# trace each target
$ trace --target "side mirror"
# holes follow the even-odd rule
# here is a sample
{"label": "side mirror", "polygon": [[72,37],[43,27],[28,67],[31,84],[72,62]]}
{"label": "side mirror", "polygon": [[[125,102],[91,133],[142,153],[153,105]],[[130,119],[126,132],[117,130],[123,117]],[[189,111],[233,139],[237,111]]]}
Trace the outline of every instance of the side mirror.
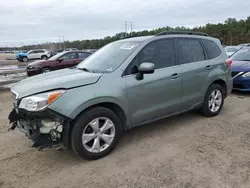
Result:
{"label": "side mirror", "polygon": [[141,64],[138,69],[138,73],[136,77],[137,80],[141,80],[143,79],[143,75],[146,74],[150,74],[154,73],[155,69],[155,64],[153,63],[147,62],[145,62]]}
{"label": "side mirror", "polygon": [[64,60],[61,58],[59,58],[58,61],[61,62]]}

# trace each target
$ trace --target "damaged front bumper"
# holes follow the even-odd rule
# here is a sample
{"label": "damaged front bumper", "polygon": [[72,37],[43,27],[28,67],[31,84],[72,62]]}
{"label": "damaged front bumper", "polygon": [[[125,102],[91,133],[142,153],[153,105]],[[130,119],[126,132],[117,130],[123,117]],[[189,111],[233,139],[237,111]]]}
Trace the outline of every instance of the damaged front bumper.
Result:
{"label": "damaged front bumper", "polygon": [[38,149],[53,148],[62,149],[68,147],[69,127],[69,120],[66,119],[57,115],[50,110],[46,110],[42,112],[37,113],[32,113],[25,110],[14,108],[9,115],[9,120],[12,125],[11,130],[13,130],[17,127],[22,132],[31,140],[33,141],[33,147],[40,148]]}

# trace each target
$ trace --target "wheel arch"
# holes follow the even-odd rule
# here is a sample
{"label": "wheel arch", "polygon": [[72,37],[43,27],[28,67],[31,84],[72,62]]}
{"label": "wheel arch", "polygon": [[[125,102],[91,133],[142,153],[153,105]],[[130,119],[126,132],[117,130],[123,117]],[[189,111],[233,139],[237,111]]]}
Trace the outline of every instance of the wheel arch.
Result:
{"label": "wheel arch", "polygon": [[129,120],[127,116],[127,111],[124,105],[115,99],[110,97],[108,98],[102,98],[91,100],[86,102],[82,105],[78,106],[78,108],[71,113],[70,116],[73,120],[74,121],[81,115],[92,108],[99,107],[104,107],[111,110],[121,119],[122,123],[122,129],[127,129],[127,124],[129,124]]}
{"label": "wheel arch", "polygon": [[207,89],[213,84],[217,84],[221,86],[224,90],[224,96],[228,95],[227,94],[227,84],[225,80],[221,78],[218,78],[214,80],[210,83],[208,88]]}

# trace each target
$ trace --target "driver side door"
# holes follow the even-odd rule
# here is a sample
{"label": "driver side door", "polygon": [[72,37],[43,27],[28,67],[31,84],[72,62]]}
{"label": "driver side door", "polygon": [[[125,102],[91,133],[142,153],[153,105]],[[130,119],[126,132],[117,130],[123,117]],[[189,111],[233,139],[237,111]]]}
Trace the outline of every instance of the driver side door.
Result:
{"label": "driver side door", "polygon": [[[129,66],[128,66],[126,74],[124,78],[126,79],[127,91],[128,103],[129,111],[133,126],[149,122],[167,116],[178,113],[180,113],[181,105],[180,107],[181,91],[181,70],[180,66],[176,64],[176,56],[175,43],[174,39],[163,39],[154,41],[146,45],[138,54]],[[139,65],[144,62],[150,62],[155,64],[155,72],[152,74],[144,74],[144,79],[141,80],[137,80],[136,77],[138,70]]]}
{"label": "driver side door", "polygon": [[74,52],[71,52],[67,53],[60,57],[57,64],[56,69],[60,69],[73,67],[76,63],[77,64],[78,57],[78,53]]}

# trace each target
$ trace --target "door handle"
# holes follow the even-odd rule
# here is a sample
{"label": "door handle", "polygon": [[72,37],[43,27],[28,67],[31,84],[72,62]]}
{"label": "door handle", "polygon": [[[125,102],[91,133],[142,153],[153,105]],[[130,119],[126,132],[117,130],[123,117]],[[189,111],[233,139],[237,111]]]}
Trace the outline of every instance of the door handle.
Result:
{"label": "door handle", "polygon": [[172,80],[177,79],[181,76],[177,73],[175,73],[171,75],[170,78]]}
{"label": "door handle", "polygon": [[206,71],[210,71],[212,68],[212,66],[210,65],[206,66],[205,69]]}

